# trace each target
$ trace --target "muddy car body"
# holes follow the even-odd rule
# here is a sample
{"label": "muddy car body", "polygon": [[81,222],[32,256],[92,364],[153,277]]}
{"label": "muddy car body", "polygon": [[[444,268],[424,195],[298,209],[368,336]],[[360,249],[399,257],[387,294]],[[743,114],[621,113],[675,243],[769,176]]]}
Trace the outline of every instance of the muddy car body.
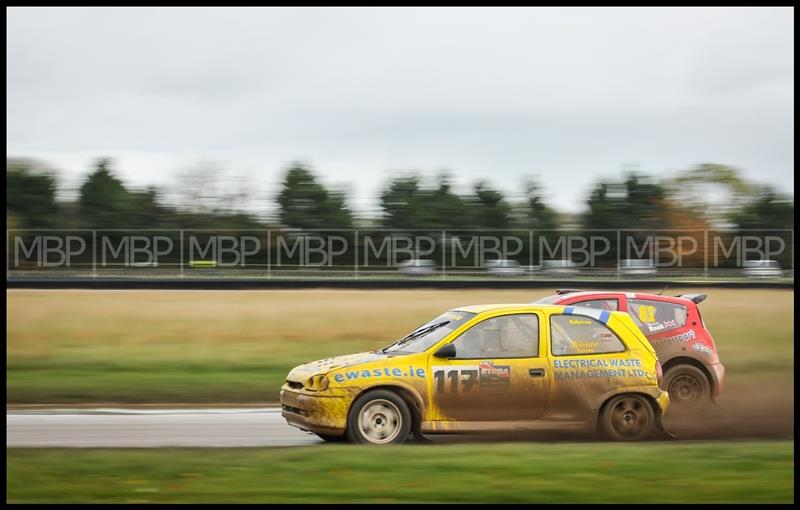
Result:
{"label": "muddy car body", "polygon": [[448,311],[382,350],[324,359],[298,366],[289,373],[280,393],[283,415],[289,424],[331,440],[344,437],[354,442],[383,444],[398,442],[427,433],[581,429],[600,430],[614,440],[641,440],[660,427],[660,420],[669,403],[668,395],[658,387],[661,370],[655,351],[627,314],[586,308],[527,304],[471,306]]}
{"label": "muddy car body", "polygon": [[668,296],[644,293],[584,291],[567,289],[558,291],[554,294],[536,302],[587,307],[606,310],[627,312],[655,348],[664,372],[664,387],[670,394],[674,410],[689,411],[697,410],[720,395],[724,385],[725,369],[719,358],[714,341],[701,316],[698,306],[707,296],[699,294],[687,294],[679,296]]}

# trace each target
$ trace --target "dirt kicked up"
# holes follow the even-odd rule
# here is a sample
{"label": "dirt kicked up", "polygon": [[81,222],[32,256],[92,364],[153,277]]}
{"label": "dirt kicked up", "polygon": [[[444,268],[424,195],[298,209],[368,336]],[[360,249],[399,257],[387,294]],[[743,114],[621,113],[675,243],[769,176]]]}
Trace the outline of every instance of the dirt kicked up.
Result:
{"label": "dirt kicked up", "polygon": [[[282,380],[291,367],[306,361],[383,346],[449,308],[478,303],[531,302],[551,292],[547,290],[460,290],[454,291],[416,290],[190,291],[49,291],[9,290],[8,294],[7,395],[9,404],[114,405],[189,403],[195,404],[274,403]],[[699,306],[704,320],[715,339],[719,353],[727,368],[726,385],[718,404],[685,420],[668,413],[665,423],[668,430],[681,438],[793,438],[794,422],[793,349],[793,290],[691,289],[710,296]],[[685,290],[675,288],[667,292],[678,295]]]}
{"label": "dirt kicked up", "polygon": [[703,410],[684,416],[668,413],[664,420],[665,428],[679,439],[727,439],[750,438],[794,438],[794,389],[792,385],[776,384],[765,384],[758,387],[739,385],[728,387],[716,405],[712,404]]}

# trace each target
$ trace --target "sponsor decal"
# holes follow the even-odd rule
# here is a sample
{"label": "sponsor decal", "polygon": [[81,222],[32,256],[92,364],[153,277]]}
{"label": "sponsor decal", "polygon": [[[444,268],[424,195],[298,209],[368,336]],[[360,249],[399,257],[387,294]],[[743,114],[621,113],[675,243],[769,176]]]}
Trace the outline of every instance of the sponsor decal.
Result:
{"label": "sponsor decal", "polygon": [[654,332],[672,328],[676,327],[676,320],[666,320],[668,321],[657,322],[659,323],[647,324],[647,325],[650,332]]}
{"label": "sponsor decal", "polygon": [[620,358],[598,359],[591,358],[589,359],[558,359],[553,361],[553,369],[584,368],[605,367],[641,367],[641,360],[629,358]]}
{"label": "sponsor decal", "polygon": [[568,324],[575,325],[590,325],[593,323],[589,320],[583,319],[570,319]]}
{"label": "sponsor decal", "polygon": [[479,371],[479,382],[482,388],[506,387],[510,385],[510,375],[511,369],[509,365],[496,365],[491,361],[483,361],[478,365]]}
{"label": "sponsor decal", "polygon": [[576,353],[580,354],[585,353],[593,353],[598,349],[600,342],[593,342],[578,340],[570,340],[570,352],[574,354]]}
{"label": "sponsor decal", "polygon": [[397,367],[393,368],[383,367],[385,368],[363,369],[355,369],[340,373],[334,374],[334,380],[339,383],[352,380],[373,378],[392,377],[426,378],[426,373],[424,368],[410,366],[405,370]]}
{"label": "sponsor decal", "polygon": [[696,335],[694,330],[690,329],[690,330],[680,334],[660,339],[653,339],[653,341],[657,342],[661,345],[669,345],[677,343],[688,342],[695,339]]}
{"label": "sponsor decal", "polygon": [[697,343],[692,346],[693,350],[704,353],[709,355],[713,355],[713,350],[707,346],[703,344],[699,343]]}
{"label": "sponsor decal", "polygon": [[635,377],[646,377],[646,372],[640,368],[641,366],[641,360],[637,359],[623,358],[612,358],[608,359],[562,359],[553,361],[554,377],[555,381],[594,378]]}

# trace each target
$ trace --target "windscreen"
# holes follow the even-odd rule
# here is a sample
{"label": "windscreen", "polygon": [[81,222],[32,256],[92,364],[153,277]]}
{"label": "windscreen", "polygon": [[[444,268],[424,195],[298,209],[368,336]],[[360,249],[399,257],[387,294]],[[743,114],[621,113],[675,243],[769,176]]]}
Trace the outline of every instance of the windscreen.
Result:
{"label": "windscreen", "polygon": [[403,338],[381,350],[381,352],[388,353],[416,353],[423,352],[432,346],[476,315],[475,313],[456,310],[451,310],[420,326]]}

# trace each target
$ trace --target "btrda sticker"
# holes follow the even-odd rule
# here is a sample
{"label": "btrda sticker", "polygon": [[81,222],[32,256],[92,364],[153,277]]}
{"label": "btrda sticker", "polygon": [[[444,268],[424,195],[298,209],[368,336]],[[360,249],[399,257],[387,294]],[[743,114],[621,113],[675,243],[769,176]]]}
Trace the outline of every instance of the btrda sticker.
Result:
{"label": "btrda sticker", "polygon": [[510,385],[510,365],[496,365],[490,361],[484,361],[479,364],[479,381],[481,388],[485,388],[506,387]]}

